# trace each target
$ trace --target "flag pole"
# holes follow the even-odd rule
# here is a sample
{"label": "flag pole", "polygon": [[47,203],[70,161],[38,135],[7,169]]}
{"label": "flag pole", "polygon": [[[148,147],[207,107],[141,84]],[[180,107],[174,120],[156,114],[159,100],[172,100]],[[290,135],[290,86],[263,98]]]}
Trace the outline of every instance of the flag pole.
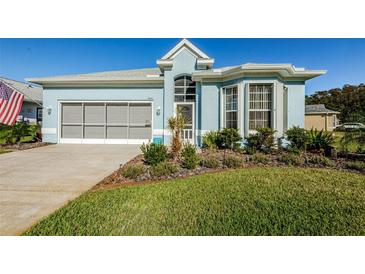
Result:
{"label": "flag pole", "polygon": [[43,108],[43,105],[39,103],[29,96],[28,96],[22,92],[18,90],[18,89],[11,85],[10,85],[4,81],[2,81],[4,80],[0,81],[10,88],[12,88],[16,90],[18,92],[22,94],[29,99],[38,105]]}

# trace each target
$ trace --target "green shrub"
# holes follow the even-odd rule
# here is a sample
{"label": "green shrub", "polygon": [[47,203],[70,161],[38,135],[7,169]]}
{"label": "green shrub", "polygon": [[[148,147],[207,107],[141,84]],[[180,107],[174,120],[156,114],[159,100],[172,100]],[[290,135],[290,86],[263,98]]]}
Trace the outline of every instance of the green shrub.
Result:
{"label": "green shrub", "polygon": [[239,143],[242,139],[241,135],[239,133],[238,129],[230,128],[226,128],[221,130],[220,130],[218,134],[217,144],[219,148],[222,148],[235,149],[240,147],[240,143]]}
{"label": "green shrub", "polygon": [[274,136],[276,132],[276,131],[270,128],[259,128],[255,134],[250,134],[250,136],[246,138],[247,142],[247,146],[250,148],[254,148],[257,150],[265,152],[269,152],[273,149],[275,144],[275,140]]}
{"label": "green shrub", "polygon": [[124,166],[123,166],[121,170],[121,173],[124,177],[132,179],[136,179],[139,175],[143,174],[144,171],[144,167],[140,164],[135,165],[129,164]]}
{"label": "green shrub", "polygon": [[298,148],[289,146],[287,149],[288,152],[296,155],[300,155],[301,152]]}
{"label": "green shrub", "polygon": [[29,136],[32,134],[30,125],[24,122],[16,122],[14,125],[10,126],[1,127],[4,128],[4,133],[2,138],[5,140],[5,143],[20,143],[21,139],[24,137]]}
{"label": "green shrub", "polygon": [[211,149],[215,149],[218,148],[219,140],[219,135],[220,137],[219,131],[209,131],[203,135],[202,146],[205,148]]}
{"label": "green shrub", "polygon": [[269,157],[265,155],[261,154],[257,154],[253,155],[250,159],[251,162],[258,163],[267,164],[269,161]]}
{"label": "green shrub", "polygon": [[317,131],[319,130],[313,128],[309,131],[307,131],[308,140],[307,147],[308,150],[326,150],[330,148],[334,141],[334,136],[329,132],[323,130]]}
{"label": "green shrub", "polygon": [[168,176],[173,174],[177,172],[178,170],[178,168],[176,164],[170,162],[164,161],[166,162],[161,162],[156,165],[152,166],[151,166],[150,170],[152,175],[156,177]]}
{"label": "green shrub", "polygon": [[302,157],[292,154],[291,154],[287,153],[289,154],[284,154],[278,157],[278,161],[282,162],[288,165],[297,166],[304,164],[304,159]]}
{"label": "green shrub", "polygon": [[294,126],[286,131],[286,138],[290,143],[289,147],[293,149],[302,150],[304,150],[308,141],[308,136],[306,130],[302,128]]}
{"label": "green shrub", "polygon": [[41,141],[42,137],[41,130],[41,126],[37,124],[38,125],[30,125],[30,135],[31,135],[33,140],[40,141]]}
{"label": "green shrub", "polygon": [[254,155],[256,152],[256,147],[246,146],[245,148],[245,152],[250,155]]}
{"label": "green shrub", "polygon": [[202,166],[209,168],[216,168],[220,167],[221,164],[220,164],[219,160],[214,157],[210,156],[211,157],[204,158],[201,162]]}
{"label": "green shrub", "polygon": [[168,154],[166,145],[160,144],[151,143],[149,144],[143,144],[140,148],[143,154],[145,162],[150,165],[155,165],[166,160]]}
{"label": "green shrub", "polygon": [[10,127],[10,125],[8,129],[7,127],[6,129],[3,127],[0,138],[4,140],[2,141],[6,144],[10,144],[14,143],[14,139],[12,135],[12,133]]}
{"label": "green shrub", "polygon": [[240,159],[242,158],[235,156],[229,155],[224,159],[223,164],[229,168],[237,168],[242,166],[243,164],[243,159]]}
{"label": "green shrub", "polygon": [[185,144],[181,154],[182,158],[182,165],[184,168],[191,169],[195,169],[198,165],[200,161],[200,159],[196,152],[196,147],[193,145],[189,143],[187,143]]}
{"label": "green shrub", "polygon": [[331,160],[326,157],[322,156],[313,156],[308,159],[308,163],[314,164],[317,165],[328,166],[330,167],[335,166],[335,163]]}
{"label": "green shrub", "polygon": [[365,162],[358,161],[354,161],[352,162],[348,162],[346,163],[346,167],[349,169],[353,169],[359,171],[365,171]]}

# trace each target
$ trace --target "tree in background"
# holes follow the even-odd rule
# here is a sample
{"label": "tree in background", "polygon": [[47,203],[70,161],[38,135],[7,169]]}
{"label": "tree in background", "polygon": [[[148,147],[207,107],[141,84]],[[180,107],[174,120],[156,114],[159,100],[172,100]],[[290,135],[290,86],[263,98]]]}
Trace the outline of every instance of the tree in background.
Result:
{"label": "tree in background", "polygon": [[357,86],[355,85],[344,85],[342,89],[338,88],[332,89],[325,91],[318,91],[311,95],[306,97],[306,104],[324,104],[327,108],[341,112],[338,116],[341,123],[348,122],[358,122],[365,123],[365,84],[361,84]]}

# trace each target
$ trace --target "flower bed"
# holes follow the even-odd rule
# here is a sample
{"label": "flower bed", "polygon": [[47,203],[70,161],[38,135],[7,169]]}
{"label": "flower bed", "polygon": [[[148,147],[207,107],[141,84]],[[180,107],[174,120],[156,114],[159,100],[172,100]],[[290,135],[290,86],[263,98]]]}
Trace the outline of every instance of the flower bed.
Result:
{"label": "flower bed", "polygon": [[[348,161],[342,158],[334,159],[325,157],[319,154],[311,153],[294,154],[279,150],[275,150],[269,154],[257,153],[252,155],[248,154],[243,151],[202,149],[197,153],[201,160],[199,165],[194,169],[189,169],[185,168],[180,159],[174,159],[170,158],[163,162],[176,167],[176,170],[171,174],[159,176],[155,176],[153,172],[153,167],[145,163],[142,154],[137,156],[104,179],[100,183],[94,187],[94,189],[114,187],[122,185],[126,185],[147,183],[162,180],[187,177],[205,173],[219,172],[224,170],[236,168],[294,166],[309,168],[323,168],[341,170],[365,174],[365,168],[361,169],[363,163]],[[129,166],[140,166],[143,171],[141,174],[132,178],[128,178],[123,175],[123,168]],[[356,165],[348,164],[350,163],[356,163]]]}
{"label": "flower bed", "polygon": [[26,142],[28,143],[10,144],[0,144],[0,148],[11,151],[22,150],[30,149],[50,145],[50,143],[38,142]]}

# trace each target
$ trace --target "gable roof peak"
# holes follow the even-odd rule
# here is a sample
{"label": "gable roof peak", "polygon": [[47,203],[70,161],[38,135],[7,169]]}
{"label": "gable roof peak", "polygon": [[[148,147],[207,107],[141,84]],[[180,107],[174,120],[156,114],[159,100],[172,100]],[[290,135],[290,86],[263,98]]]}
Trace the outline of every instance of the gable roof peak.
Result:
{"label": "gable roof peak", "polygon": [[183,38],[179,43],[175,45],[172,49],[161,58],[161,60],[165,60],[172,59],[183,49],[186,48],[198,58],[203,59],[212,59],[187,39],[185,38]]}
{"label": "gable roof peak", "polygon": [[214,63],[214,59],[209,57],[209,56],[202,51],[187,39],[183,38],[179,43],[174,46],[171,50],[164,55],[161,59],[157,60],[157,64],[163,72],[165,68],[173,66],[172,65],[172,61],[179,53],[185,49],[187,50],[197,58],[197,63],[198,67],[205,68],[210,68],[212,67]]}

